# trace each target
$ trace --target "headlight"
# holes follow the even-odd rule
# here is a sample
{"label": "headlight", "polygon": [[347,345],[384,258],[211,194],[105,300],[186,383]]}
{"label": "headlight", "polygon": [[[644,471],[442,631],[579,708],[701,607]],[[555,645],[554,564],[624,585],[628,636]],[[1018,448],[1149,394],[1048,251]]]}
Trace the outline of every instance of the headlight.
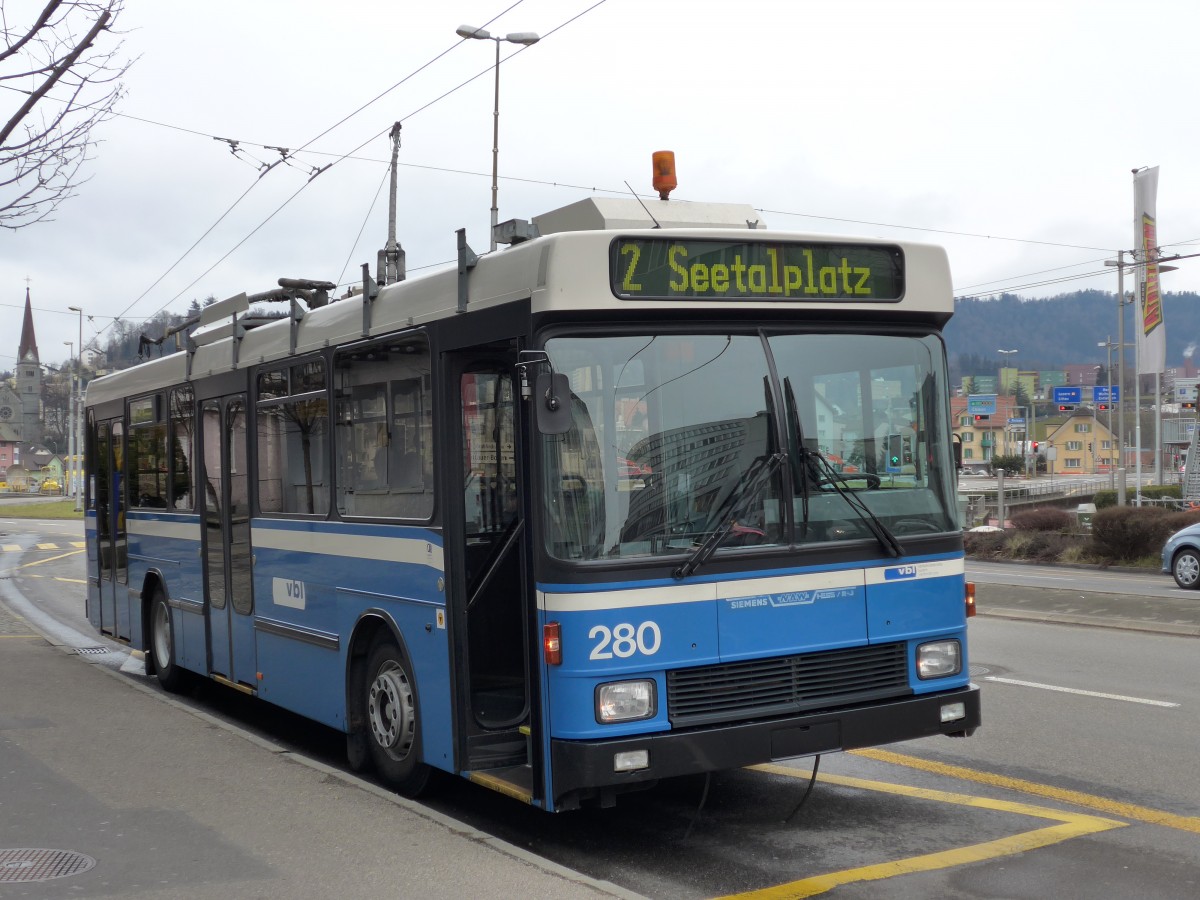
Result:
{"label": "headlight", "polygon": [[922,644],[917,649],[917,672],[920,679],[938,678],[957,674],[962,670],[961,647],[959,640],[946,640]]}
{"label": "headlight", "polygon": [[596,718],[598,723],[605,724],[650,718],[656,714],[656,689],[654,680],[638,680],[603,684],[596,689]]}

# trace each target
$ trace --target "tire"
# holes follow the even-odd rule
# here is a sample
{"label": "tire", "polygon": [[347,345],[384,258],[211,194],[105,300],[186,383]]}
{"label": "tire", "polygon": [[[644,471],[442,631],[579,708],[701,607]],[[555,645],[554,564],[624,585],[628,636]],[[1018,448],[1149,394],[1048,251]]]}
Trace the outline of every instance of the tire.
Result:
{"label": "tire", "polygon": [[1175,582],[1180,588],[1189,589],[1195,589],[1200,588],[1200,552],[1194,549],[1189,548],[1181,551],[1175,555],[1172,564],[1172,572]]}
{"label": "tire", "polygon": [[164,592],[160,586],[155,588],[151,604],[151,630],[150,650],[154,667],[158,680],[164,689],[173,693],[178,693],[184,689],[186,682],[186,672],[177,664],[174,645],[170,609]]}
{"label": "tire", "polygon": [[431,768],[420,759],[422,737],[416,684],[410,665],[393,642],[384,640],[377,643],[370,652],[361,697],[365,736],[376,771],[389,786],[406,796],[417,797],[429,787]]}

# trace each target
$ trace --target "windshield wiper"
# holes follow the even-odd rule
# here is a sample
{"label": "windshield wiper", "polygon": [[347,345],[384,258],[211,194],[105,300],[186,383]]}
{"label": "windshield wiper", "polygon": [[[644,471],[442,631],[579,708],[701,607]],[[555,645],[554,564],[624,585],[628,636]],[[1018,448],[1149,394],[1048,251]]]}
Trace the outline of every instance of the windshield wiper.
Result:
{"label": "windshield wiper", "polygon": [[674,577],[681,580],[689,576],[705,563],[732,529],[747,506],[756,499],[770,479],[787,457],[785,452],[779,451],[768,456],[758,457],[747,471],[741,489],[732,491],[723,506],[729,510],[717,528],[712,531],[686,561],[673,572]]}
{"label": "windshield wiper", "polygon": [[806,525],[808,517],[807,469],[811,471],[817,484],[830,484],[872,532],[883,547],[893,557],[901,557],[905,550],[896,537],[857,495],[853,490],[843,486],[847,479],[830,464],[818,451],[808,450],[804,444],[802,428],[790,378],[784,378],[784,389],[788,412],[793,424],[801,469],[799,476],[801,482],[805,506],[804,517]]}
{"label": "windshield wiper", "polygon": [[821,482],[830,484],[856,513],[872,532],[891,557],[901,557],[904,553],[904,548],[888,527],[879,519],[853,490],[843,486],[846,477],[837,471],[819,452],[803,450],[801,458],[818,473],[822,473]]}

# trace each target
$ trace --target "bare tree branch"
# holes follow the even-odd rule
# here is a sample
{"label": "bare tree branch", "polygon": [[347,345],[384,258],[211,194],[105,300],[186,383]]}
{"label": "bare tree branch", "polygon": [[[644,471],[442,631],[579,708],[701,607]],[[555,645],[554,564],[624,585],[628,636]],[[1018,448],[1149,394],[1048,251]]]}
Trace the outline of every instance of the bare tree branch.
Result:
{"label": "bare tree branch", "polygon": [[48,0],[39,17],[26,28],[11,27],[5,18],[0,27],[7,46],[0,53],[0,87],[27,95],[19,108],[0,125],[0,227],[12,230],[48,220],[58,207],[77,193],[84,165],[92,159],[96,143],[94,128],[111,117],[124,92],[120,80],[133,62],[119,60],[120,40],[105,50],[95,47],[98,40],[118,33],[114,30],[125,0]]}

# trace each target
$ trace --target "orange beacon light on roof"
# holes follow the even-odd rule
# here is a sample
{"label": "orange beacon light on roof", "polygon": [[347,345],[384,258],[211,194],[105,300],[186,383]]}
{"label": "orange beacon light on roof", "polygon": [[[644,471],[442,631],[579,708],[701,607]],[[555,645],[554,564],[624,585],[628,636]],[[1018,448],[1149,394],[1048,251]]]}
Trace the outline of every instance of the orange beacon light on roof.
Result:
{"label": "orange beacon light on roof", "polygon": [[653,166],[653,188],[659,192],[659,199],[668,200],[670,192],[677,187],[677,180],[675,168],[675,160],[673,151],[657,151],[652,154]]}

